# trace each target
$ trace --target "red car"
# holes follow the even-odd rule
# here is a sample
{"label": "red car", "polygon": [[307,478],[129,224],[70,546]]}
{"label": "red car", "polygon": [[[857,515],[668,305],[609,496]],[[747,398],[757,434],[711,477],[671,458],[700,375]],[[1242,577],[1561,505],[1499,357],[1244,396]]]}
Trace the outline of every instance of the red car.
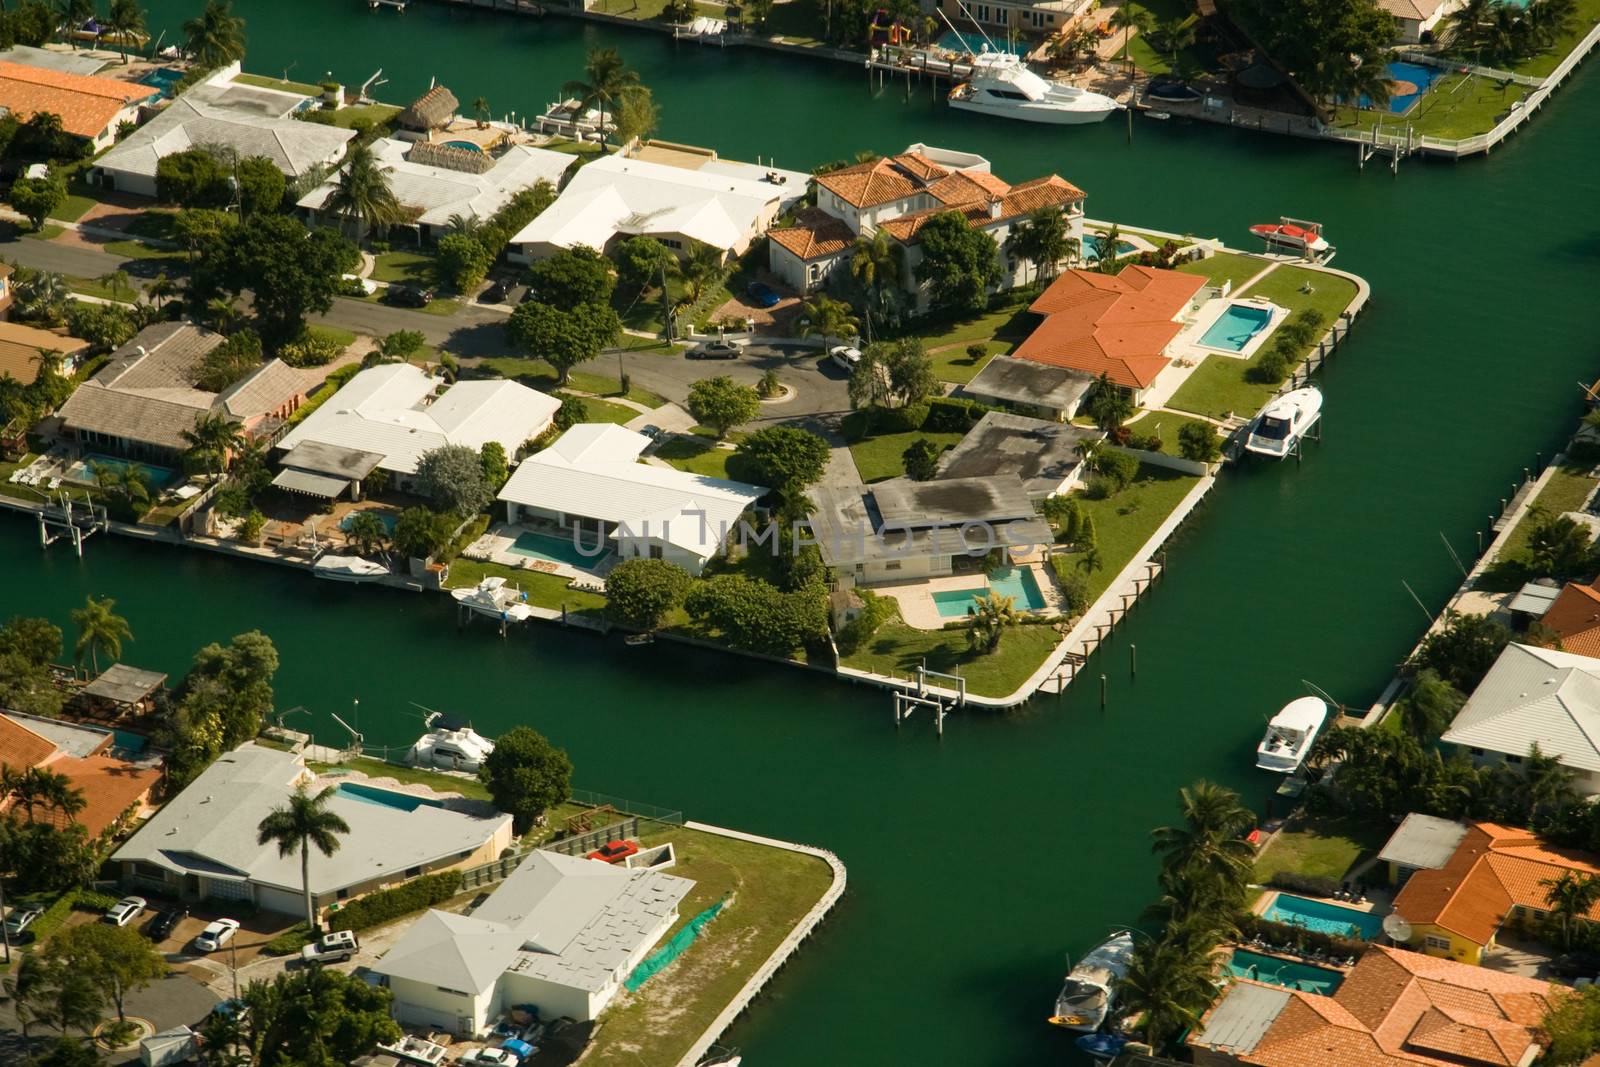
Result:
{"label": "red car", "polygon": [[587,858],[612,863],[617,863],[638,852],[639,844],[629,840],[619,840],[611,842],[588,854]]}

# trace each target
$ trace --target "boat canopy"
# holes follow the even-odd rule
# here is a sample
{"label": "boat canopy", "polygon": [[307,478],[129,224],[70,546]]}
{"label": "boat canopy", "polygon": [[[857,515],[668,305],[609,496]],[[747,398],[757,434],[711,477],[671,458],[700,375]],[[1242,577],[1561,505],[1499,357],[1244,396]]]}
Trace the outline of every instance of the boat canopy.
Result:
{"label": "boat canopy", "polygon": [[1308,696],[1292,701],[1276,714],[1269,725],[1280,729],[1308,732],[1318,729],[1325,720],[1327,715],[1327,704],[1318,697]]}

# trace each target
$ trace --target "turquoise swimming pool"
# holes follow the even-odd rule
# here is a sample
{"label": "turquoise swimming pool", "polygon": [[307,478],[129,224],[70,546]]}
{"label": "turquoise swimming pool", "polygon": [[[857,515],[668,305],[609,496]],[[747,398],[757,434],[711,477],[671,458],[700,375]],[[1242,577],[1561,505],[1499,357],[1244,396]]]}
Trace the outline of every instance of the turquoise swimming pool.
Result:
{"label": "turquoise swimming pool", "polygon": [[454,140],[444,142],[444,146],[465,150],[479,152],[483,152],[483,148],[475,142],[463,140]]}
{"label": "turquoise swimming pool", "polygon": [[585,553],[579,549],[570,536],[556,536],[528,531],[520,534],[507,550],[514,554],[584,569],[592,568],[607,553],[603,551]]}
{"label": "turquoise swimming pool", "polygon": [[[394,512],[372,510],[370,513],[375,514],[384,527],[388,535],[392,537],[397,527],[398,517]],[[344,516],[339,523],[339,529],[348,532],[355,517],[361,511],[352,511]]]}
{"label": "turquoise swimming pool", "polygon": [[98,485],[95,473],[95,467],[108,469],[120,476],[129,468],[136,468],[143,471],[151,491],[160,492],[181,480],[181,474],[172,469],[90,452],[69,468],[64,475],[65,480],[87,485]]}
{"label": "turquoise swimming pool", "polygon": [[1364,940],[1374,940],[1382,930],[1382,919],[1370,913],[1280,892],[1262,916],[1267,920],[1301,927],[1313,931],[1340,937],[1354,936]]}
{"label": "turquoise swimming pool", "polygon": [[[1106,241],[1106,236],[1101,234],[1084,234],[1082,254],[1085,259],[1098,259],[1105,255]],[[1119,258],[1137,251],[1137,247],[1130,242],[1118,240],[1115,253]]]}
{"label": "turquoise swimming pool", "polygon": [[965,615],[978,596],[990,593],[1012,597],[1017,610],[1040,610],[1047,605],[1032,569],[1027,567],[1011,567],[991,572],[986,587],[938,592],[932,594],[939,616],[953,618]]}
{"label": "turquoise swimming pool", "polygon": [[1235,303],[1229,305],[1220,318],[1207,329],[1200,342],[1202,346],[1236,353],[1242,351],[1254,337],[1265,329],[1271,320],[1271,311],[1267,308]]}
{"label": "turquoise swimming pool", "polygon": [[442,807],[442,803],[433,799],[376,787],[355,782],[339,782],[336,788],[338,794],[353,800],[408,812],[412,812],[423,806]]}
{"label": "turquoise swimming pool", "polygon": [[1330,996],[1343,981],[1343,973],[1333,970],[1236,948],[1231,954],[1227,967],[1227,972],[1235,977],[1247,978],[1287,988],[1298,989]]}
{"label": "turquoise swimming pool", "polygon": [[185,71],[174,68],[159,68],[150,72],[140,79],[140,83],[159,90],[163,96],[169,98],[174,95],[174,88],[186,75]]}

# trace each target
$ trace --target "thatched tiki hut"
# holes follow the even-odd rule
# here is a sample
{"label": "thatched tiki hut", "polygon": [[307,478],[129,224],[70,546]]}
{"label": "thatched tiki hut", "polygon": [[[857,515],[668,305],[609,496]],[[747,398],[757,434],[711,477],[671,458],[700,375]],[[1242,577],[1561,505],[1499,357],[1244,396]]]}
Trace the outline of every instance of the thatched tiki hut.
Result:
{"label": "thatched tiki hut", "polygon": [[400,114],[397,121],[401,127],[421,132],[429,132],[444,128],[456,117],[460,106],[457,98],[443,85],[434,85]]}

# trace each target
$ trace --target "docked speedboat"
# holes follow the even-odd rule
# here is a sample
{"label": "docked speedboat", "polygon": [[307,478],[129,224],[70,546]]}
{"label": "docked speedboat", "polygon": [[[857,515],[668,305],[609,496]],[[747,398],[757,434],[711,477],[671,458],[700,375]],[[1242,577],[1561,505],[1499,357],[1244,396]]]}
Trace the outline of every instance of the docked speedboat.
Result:
{"label": "docked speedboat", "polygon": [[1282,458],[1291,454],[1298,443],[1319,419],[1323,399],[1319,390],[1308,386],[1279,396],[1266,406],[1252,426],[1245,444],[1246,451],[1274,458]]}
{"label": "docked speedboat", "polygon": [[1127,972],[1134,947],[1132,933],[1123,932],[1117,934],[1088,953],[1069,973],[1057,998],[1054,1013],[1049,1020],[1051,1024],[1068,1029],[1089,1032],[1097,1030],[1108,1018],[1114,1005],[1114,983]]}
{"label": "docked speedboat", "polygon": [[377,581],[387,577],[390,572],[387,566],[355,556],[325,555],[314,561],[312,569],[315,577],[347,583],[363,583]]}
{"label": "docked speedboat", "polygon": [[1121,105],[1109,97],[1076,87],[1048,81],[1027,67],[1021,58],[1011,53],[985,51],[974,57],[970,80],[955,87],[949,94],[949,103],[954,108],[1020,120],[1052,124],[1085,124],[1103,120]]}
{"label": "docked speedboat", "polygon": [[1308,696],[1291,701],[1270,720],[1266,733],[1257,748],[1257,768],[1282,773],[1293,773],[1301,767],[1317,735],[1325,723],[1328,712],[1327,704],[1320,698]]}
{"label": "docked speedboat", "polygon": [[1275,224],[1256,224],[1249,228],[1251,233],[1272,245],[1284,247],[1304,253],[1323,253],[1331,247],[1321,234],[1319,225],[1282,220]]}
{"label": "docked speedboat", "polygon": [[531,610],[526,601],[526,594],[510,585],[503,576],[486,576],[476,587],[452,590],[451,596],[459,603],[475,612],[497,620],[521,622],[530,616]]}
{"label": "docked speedboat", "polygon": [[495,747],[494,741],[480,735],[468,724],[459,724],[434,711],[426,718],[426,725],[431,729],[416,741],[408,753],[409,762],[417,766],[432,766],[475,773]]}

